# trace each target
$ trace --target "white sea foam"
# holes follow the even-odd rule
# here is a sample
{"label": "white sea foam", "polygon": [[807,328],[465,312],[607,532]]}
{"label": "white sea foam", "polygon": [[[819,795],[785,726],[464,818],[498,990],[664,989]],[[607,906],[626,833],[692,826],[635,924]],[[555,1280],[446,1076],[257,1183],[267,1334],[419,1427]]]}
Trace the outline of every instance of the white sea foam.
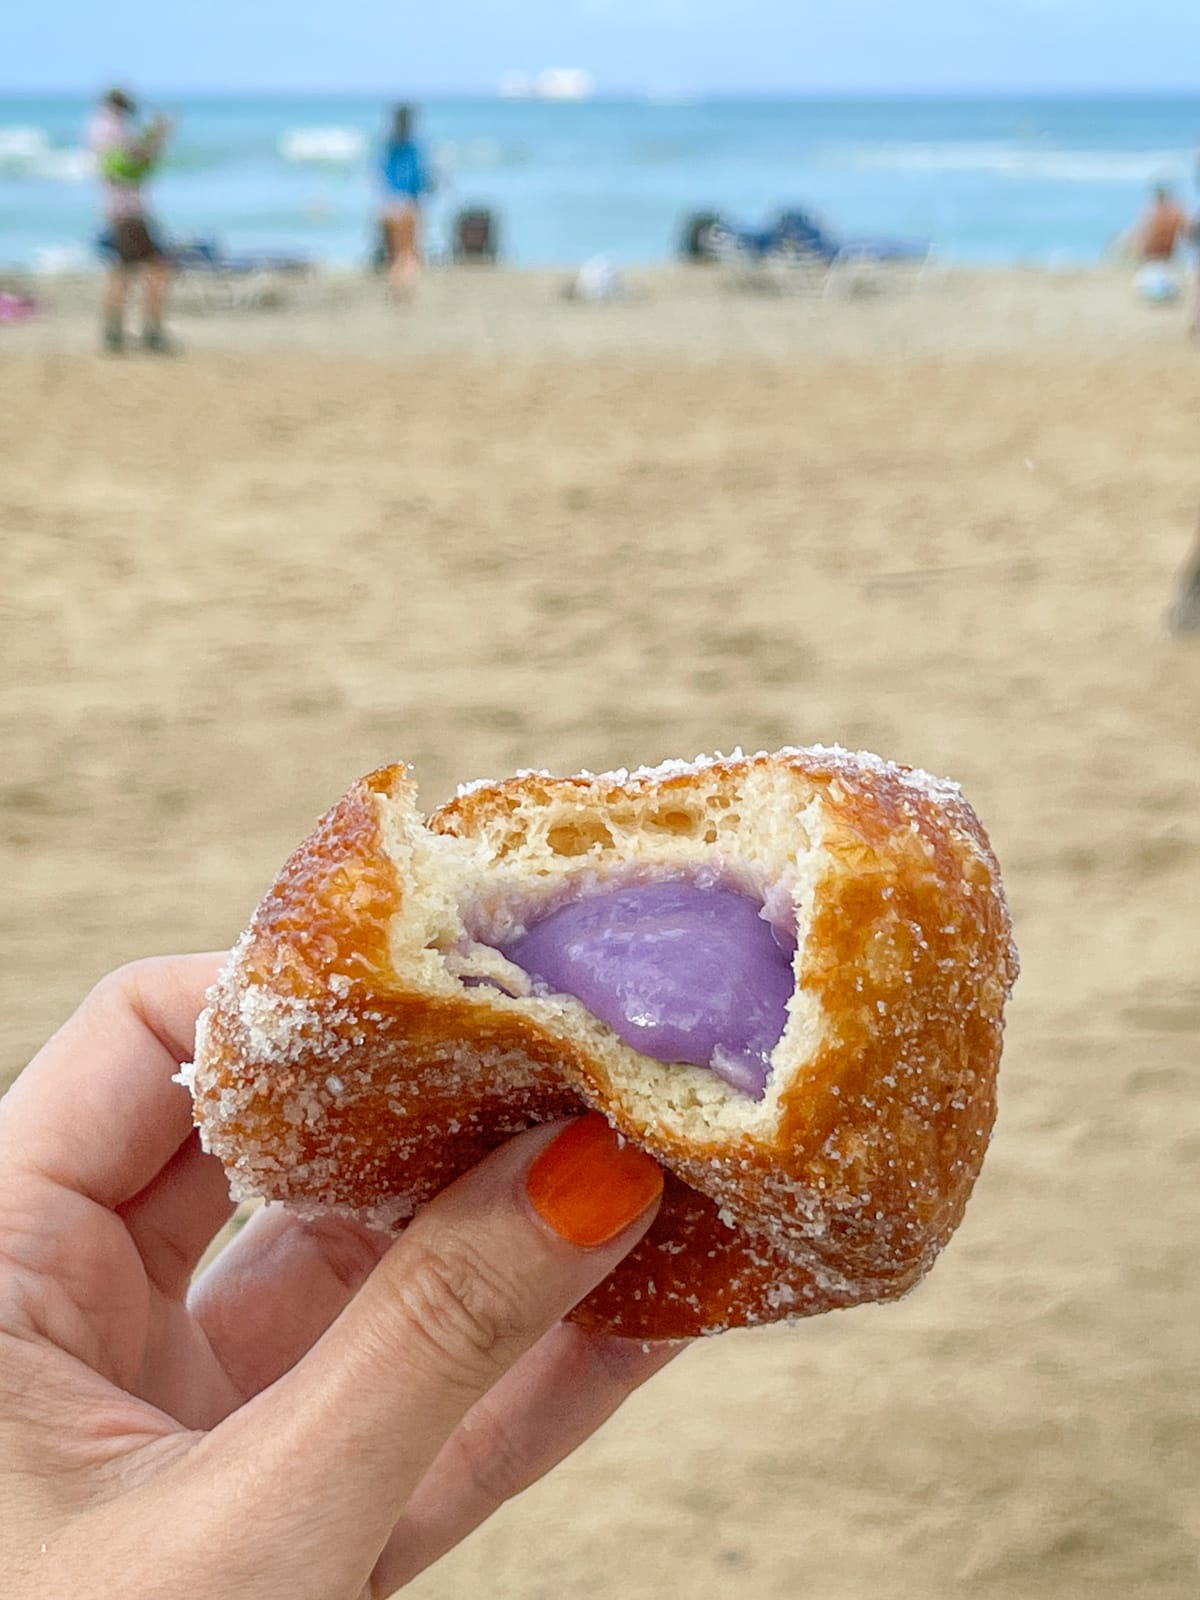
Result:
{"label": "white sea foam", "polygon": [[982,142],[953,143],[900,143],[861,148],[844,147],[831,152],[835,164],[846,169],[927,172],[992,173],[1000,177],[1051,182],[1102,183],[1150,183],[1157,181],[1187,178],[1193,157],[1189,150],[1165,149],[1145,151],[1068,150],[1016,143]]}
{"label": "white sea foam", "polygon": [[439,169],[447,171],[471,171],[492,170],[516,163],[515,159],[506,153],[504,146],[497,140],[485,138],[477,138],[461,141],[442,141],[434,149],[434,160]]}
{"label": "white sea foam", "polygon": [[34,166],[34,175],[40,178],[58,182],[84,182],[94,177],[96,168],[95,159],[91,151],[80,147],[49,150]]}
{"label": "white sea foam", "polygon": [[56,148],[46,130],[34,125],[15,124],[0,126],[0,174],[11,177],[67,182],[77,182],[92,178],[95,166],[91,152],[81,148]]}
{"label": "white sea foam", "polygon": [[41,127],[29,125],[0,125],[0,166],[28,163],[37,159],[50,147],[49,137]]}
{"label": "white sea foam", "polygon": [[47,244],[36,247],[32,253],[32,267],[39,276],[52,276],[84,272],[95,265],[94,253],[86,246],[77,242]]}
{"label": "white sea foam", "polygon": [[299,163],[344,164],[356,162],[364,155],[367,144],[366,134],[354,127],[331,125],[289,129],[279,140],[279,154],[287,161]]}

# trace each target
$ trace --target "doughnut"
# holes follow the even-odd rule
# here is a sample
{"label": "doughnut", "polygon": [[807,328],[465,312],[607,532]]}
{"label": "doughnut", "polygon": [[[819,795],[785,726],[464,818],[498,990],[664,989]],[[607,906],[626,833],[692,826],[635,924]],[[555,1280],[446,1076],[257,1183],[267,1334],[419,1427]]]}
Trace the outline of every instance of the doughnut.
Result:
{"label": "doughnut", "polygon": [[204,1146],[225,1164],[234,1197],[266,1196],[308,1215],[341,1212],[383,1229],[400,1229],[421,1205],[503,1140],[533,1124],[595,1110],[665,1168],[663,1205],[646,1236],[572,1315],[585,1326],[643,1340],[686,1338],[899,1297],[922,1279],[960,1221],[992,1131],[1004,1008],[1018,969],[998,866],[982,827],[956,785],[870,755],[820,746],[562,778],[535,772],[472,784],[425,818],[409,768],[391,764],[359,780],[291,856],[237,944],[200,1020],[188,1081]]}

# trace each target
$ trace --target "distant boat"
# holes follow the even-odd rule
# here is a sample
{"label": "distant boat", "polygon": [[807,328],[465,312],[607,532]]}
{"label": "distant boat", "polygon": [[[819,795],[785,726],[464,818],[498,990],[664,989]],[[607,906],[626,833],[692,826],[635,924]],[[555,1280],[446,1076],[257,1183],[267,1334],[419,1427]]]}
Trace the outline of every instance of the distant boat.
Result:
{"label": "distant boat", "polygon": [[594,92],[594,79],[588,71],[577,68],[547,68],[538,75],[535,81],[534,91],[538,98],[549,100],[561,100],[576,101],[590,99]]}
{"label": "distant boat", "polygon": [[327,163],[332,164],[351,163],[359,159],[365,152],[367,139],[361,130],[352,127],[335,125],[291,129],[279,139],[279,152],[285,160],[297,163]]}
{"label": "distant boat", "polygon": [[518,71],[510,71],[502,77],[498,86],[498,94],[505,99],[535,99],[559,101],[582,101],[592,97],[595,88],[593,74],[581,68],[547,68],[534,75]]}

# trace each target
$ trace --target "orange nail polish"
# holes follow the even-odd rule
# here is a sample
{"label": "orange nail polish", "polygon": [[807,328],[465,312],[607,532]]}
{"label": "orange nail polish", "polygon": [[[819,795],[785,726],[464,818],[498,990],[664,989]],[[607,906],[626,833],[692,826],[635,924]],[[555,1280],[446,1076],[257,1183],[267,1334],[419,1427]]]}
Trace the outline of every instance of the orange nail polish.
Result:
{"label": "orange nail polish", "polygon": [[592,1113],[570,1124],[534,1161],[525,1177],[529,1199],[540,1217],[560,1236],[581,1248],[593,1248],[607,1242],[640,1217],[662,1192],[664,1175],[656,1163],[636,1146],[625,1144],[602,1116]]}

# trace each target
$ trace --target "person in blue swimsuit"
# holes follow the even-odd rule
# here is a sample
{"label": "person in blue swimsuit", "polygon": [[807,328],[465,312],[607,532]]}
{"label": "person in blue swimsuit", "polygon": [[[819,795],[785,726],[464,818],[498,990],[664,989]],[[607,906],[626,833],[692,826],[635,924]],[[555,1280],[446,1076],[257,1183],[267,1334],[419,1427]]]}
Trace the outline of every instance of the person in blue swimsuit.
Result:
{"label": "person in blue swimsuit", "polygon": [[406,104],[395,108],[392,126],[382,154],[381,171],[384,194],[383,215],[383,233],[386,241],[391,285],[398,295],[408,298],[415,285],[422,261],[422,201],[433,189],[423,151],[413,135],[414,110]]}

